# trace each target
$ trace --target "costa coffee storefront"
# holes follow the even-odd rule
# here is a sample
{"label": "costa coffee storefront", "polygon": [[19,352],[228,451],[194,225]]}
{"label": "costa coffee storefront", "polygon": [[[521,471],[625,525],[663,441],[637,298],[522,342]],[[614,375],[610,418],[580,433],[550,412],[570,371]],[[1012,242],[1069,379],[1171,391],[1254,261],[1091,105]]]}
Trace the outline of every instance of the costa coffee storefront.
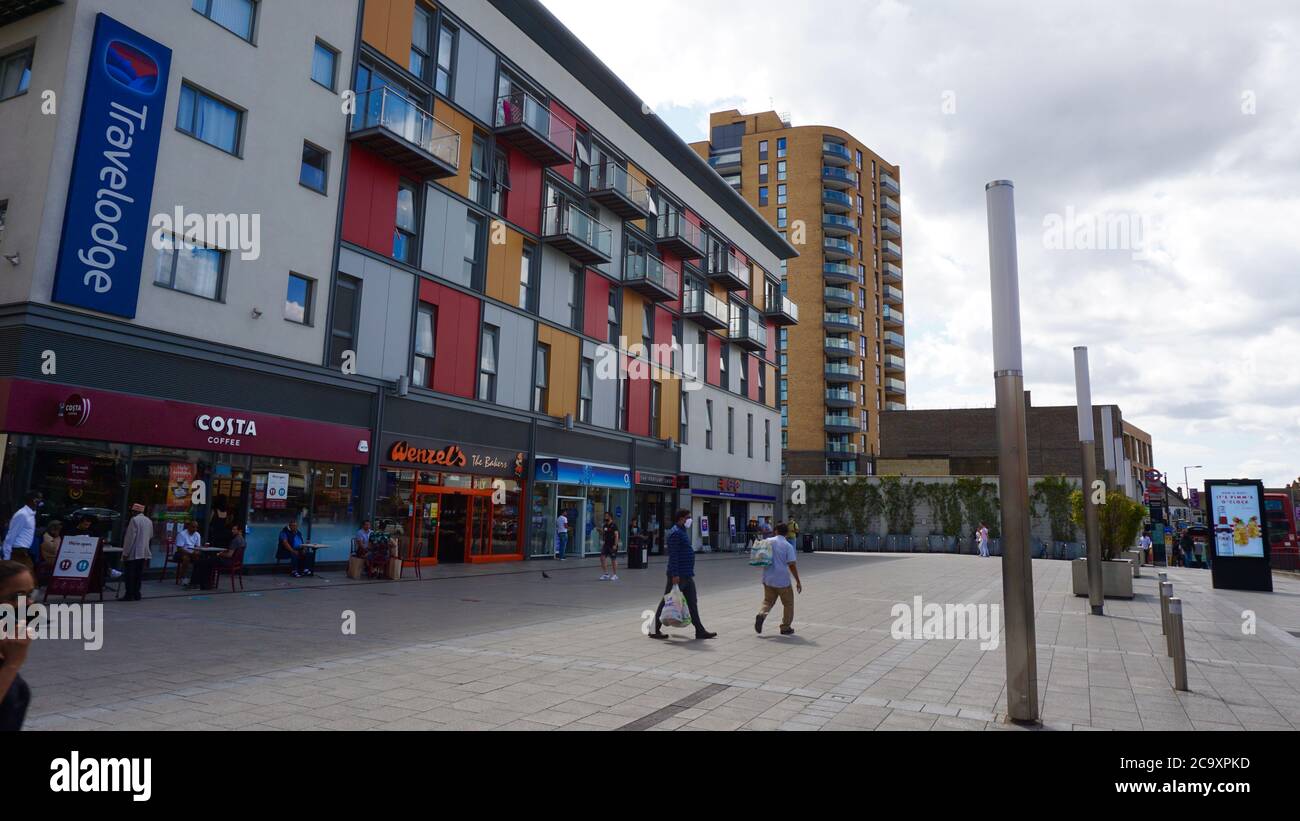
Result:
{"label": "costa coffee storefront", "polygon": [[69,529],[88,516],[96,533],[119,545],[131,503],[143,503],[155,526],[154,563],[157,567],[187,519],[194,518],[206,537],[214,508],[222,506],[250,527],[245,564],[274,564],[278,532],[290,521],[297,521],[310,542],[326,545],[318,554],[318,562],[345,561],[355,529],[365,466],[369,458],[370,433],[367,429],[302,419],[25,380],[0,380],[0,514],[7,517],[28,487],[43,492],[45,500],[37,524],[60,518]]}
{"label": "costa coffee storefront", "polygon": [[453,441],[419,438],[386,433],[381,442],[375,526],[398,538],[402,556],[418,559],[422,564],[471,563],[523,560],[523,537],[524,477],[527,457],[524,452]]}

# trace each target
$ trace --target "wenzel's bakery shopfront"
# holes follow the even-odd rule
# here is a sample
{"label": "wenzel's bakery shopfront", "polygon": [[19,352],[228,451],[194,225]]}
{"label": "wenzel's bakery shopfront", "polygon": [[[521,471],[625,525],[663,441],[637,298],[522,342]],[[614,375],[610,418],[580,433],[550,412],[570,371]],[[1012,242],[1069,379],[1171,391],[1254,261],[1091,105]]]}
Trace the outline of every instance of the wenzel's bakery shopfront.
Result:
{"label": "wenzel's bakery shopfront", "polygon": [[372,434],[366,428],[28,380],[0,378],[0,514],[6,522],[27,488],[41,491],[46,504],[38,513],[38,527],[60,518],[68,530],[89,516],[94,533],[119,546],[131,503],[141,502],[154,523],[154,566],[161,566],[164,550],[187,519],[195,519],[205,536],[214,510],[220,505],[249,527],[245,564],[274,564],[279,530],[296,520],[309,542],[324,545],[318,552],[318,562],[346,561],[357,523]]}

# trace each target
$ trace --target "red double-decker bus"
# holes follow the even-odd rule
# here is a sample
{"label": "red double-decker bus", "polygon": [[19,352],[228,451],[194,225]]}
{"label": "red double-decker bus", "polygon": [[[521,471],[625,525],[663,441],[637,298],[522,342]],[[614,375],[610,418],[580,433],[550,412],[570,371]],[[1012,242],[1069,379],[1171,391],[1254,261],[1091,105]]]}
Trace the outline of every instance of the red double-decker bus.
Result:
{"label": "red double-decker bus", "polygon": [[1297,533],[1296,511],[1289,492],[1269,492],[1264,493],[1264,509],[1271,552],[1276,556],[1281,553],[1300,554],[1300,537]]}

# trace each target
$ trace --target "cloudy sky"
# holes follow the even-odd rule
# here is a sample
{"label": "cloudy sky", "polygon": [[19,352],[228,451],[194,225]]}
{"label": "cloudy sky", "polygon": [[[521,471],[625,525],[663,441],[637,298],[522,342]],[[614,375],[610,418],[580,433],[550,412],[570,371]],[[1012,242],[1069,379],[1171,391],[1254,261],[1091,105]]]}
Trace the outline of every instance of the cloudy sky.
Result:
{"label": "cloudy sky", "polygon": [[1127,420],[1152,433],[1157,466],[1182,486],[1184,465],[1204,465],[1190,480],[1245,476],[1280,485],[1300,475],[1300,6],[1293,2],[948,2],[660,0],[648,6],[587,0],[545,0],[547,6],[687,140],[707,138],[708,113],[719,109],[789,112],[795,125],[831,124],[848,130],[901,168],[909,407],[990,406],[994,403],[984,183],[1006,177],[1016,184],[1026,385],[1037,404],[1073,404],[1072,346],[1090,346],[1094,402],[1119,404]]}

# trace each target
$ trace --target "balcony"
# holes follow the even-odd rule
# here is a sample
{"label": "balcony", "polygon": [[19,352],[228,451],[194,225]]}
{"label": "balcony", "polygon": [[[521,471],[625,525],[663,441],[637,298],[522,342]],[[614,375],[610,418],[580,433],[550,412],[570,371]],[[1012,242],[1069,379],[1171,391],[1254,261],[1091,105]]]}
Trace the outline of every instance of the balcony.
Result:
{"label": "balcony", "polygon": [[851,340],[840,337],[828,336],[824,338],[824,351],[827,356],[838,358],[851,357],[855,355],[855,349]]}
{"label": "balcony", "polygon": [[892,285],[884,285],[882,289],[883,297],[887,303],[901,304],[903,301],[903,291]]}
{"label": "balcony", "polygon": [[3,8],[0,8],[0,26],[4,26],[51,7],[62,4],[64,0],[11,0],[3,4]]}
{"label": "balcony", "polygon": [[853,210],[854,204],[852,197],[840,191],[827,188],[823,188],[823,205],[826,210],[833,213],[846,214]]}
{"label": "balcony", "polygon": [[853,266],[841,263],[832,263],[828,262],[823,264],[823,275],[827,282],[844,283],[861,283],[858,273]]}
{"label": "balcony", "polygon": [[680,291],[680,274],[665,267],[659,258],[647,252],[636,253],[630,249],[625,255],[623,281],[632,289],[652,300],[661,301],[672,301],[677,299]]}
{"label": "balcony", "polygon": [[886,354],[883,358],[884,371],[891,373],[897,372],[900,373],[905,370],[905,361],[903,357],[892,354]]}
{"label": "balcony", "polygon": [[859,317],[848,313],[841,312],[839,313],[824,313],[823,318],[823,325],[827,330],[848,331],[861,331],[861,325]]}
{"label": "balcony", "polygon": [[856,443],[850,443],[830,441],[826,443],[826,454],[828,458],[835,459],[856,459],[858,452],[858,447]]}
{"label": "balcony", "polygon": [[727,330],[729,326],[729,309],[727,303],[717,298],[712,294],[703,290],[690,290],[685,293],[683,301],[683,314],[686,319],[694,321],[702,327],[711,330]]}
{"label": "balcony", "polygon": [[709,279],[726,287],[728,291],[743,290],[750,288],[750,267],[746,264],[742,264],[736,255],[728,251],[717,253],[709,254],[707,275]]}
{"label": "balcony", "polygon": [[822,181],[826,186],[841,190],[846,190],[857,186],[857,173],[842,168],[827,166],[822,167]]}
{"label": "balcony", "polygon": [[887,218],[882,220],[881,225],[881,231],[884,237],[888,237],[897,238],[901,237],[901,225],[893,220]]}
{"label": "balcony", "polygon": [[880,173],[880,185],[881,189],[896,196],[900,194],[900,189],[898,181],[893,178],[890,174],[884,173]]}
{"label": "balcony", "polygon": [[882,210],[887,214],[895,216],[901,216],[901,209],[898,201],[887,196],[882,198],[881,205]]}
{"label": "balcony", "polygon": [[903,275],[902,269],[899,266],[886,262],[882,265],[882,275],[885,282],[902,283]]}
{"label": "balcony", "polygon": [[825,390],[825,404],[831,407],[848,408],[854,407],[857,403],[857,396],[854,391],[846,388],[831,388]]}
{"label": "balcony", "polygon": [[651,207],[649,191],[644,184],[632,177],[626,169],[613,162],[608,162],[602,165],[592,168],[589,175],[590,198],[599,203],[623,219],[633,220],[647,218],[651,213]]}
{"label": "balcony", "polygon": [[905,348],[903,335],[893,331],[885,331],[882,336],[885,348],[890,349],[895,349],[901,351]]}
{"label": "balcony", "polygon": [[829,383],[850,383],[860,381],[862,377],[859,367],[854,365],[839,363],[833,363],[824,365],[824,374],[825,380]]}
{"label": "balcony", "polygon": [[739,172],[742,162],[742,153],[738,150],[729,150],[716,154],[712,154],[709,158],[709,165],[715,169],[719,174],[725,174],[729,172]]}
{"label": "balcony", "polygon": [[656,241],[661,250],[666,250],[685,260],[702,259],[705,255],[705,251],[702,231],[698,226],[691,222],[679,211],[670,211],[656,218]]}
{"label": "balcony", "polygon": [[495,134],[544,166],[561,165],[573,161],[575,140],[574,130],[552,114],[547,106],[525,91],[517,90],[496,99],[494,126]]}
{"label": "balcony", "polygon": [[902,262],[902,250],[900,246],[890,240],[886,240],[881,244],[882,256],[886,259]]}
{"label": "balcony", "polygon": [[829,414],[824,417],[824,427],[827,432],[838,433],[855,433],[859,431],[860,427],[860,423],[858,419],[852,416],[845,414]]}
{"label": "balcony", "polygon": [[906,404],[903,402],[890,401],[885,403],[885,410],[894,411],[906,411]]}
{"label": "balcony", "polygon": [[746,306],[743,310],[732,310],[730,318],[728,335],[730,340],[740,348],[754,352],[763,351],[767,348],[767,337],[766,330],[756,309],[751,306]]}
{"label": "balcony", "polygon": [[852,243],[846,240],[832,237],[825,237],[823,241],[823,251],[827,260],[838,261],[846,260],[852,258],[856,250],[856,246]]}
{"label": "balcony", "polygon": [[854,292],[849,288],[831,287],[829,286],[824,288],[824,301],[827,307],[851,308],[856,306],[856,300]]}
{"label": "balcony", "polygon": [[393,89],[381,86],[359,94],[349,125],[349,139],[401,168],[408,174],[422,180],[451,177],[457,175],[460,158],[461,135]]}
{"label": "balcony", "polygon": [[903,394],[906,392],[904,380],[890,377],[885,379],[883,386],[887,394]]}
{"label": "balcony", "polygon": [[823,141],[823,155],[824,161],[832,165],[843,166],[851,165],[853,162],[853,156],[847,147],[841,144]]}
{"label": "balcony", "polygon": [[771,321],[775,326],[792,326],[798,324],[798,308],[797,304],[784,295],[780,295],[779,302],[775,301],[771,304],[764,307],[763,316]]}
{"label": "balcony", "polygon": [[854,219],[844,216],[828,213],[823,215],[823,229],[825,234],[829,236],[844,237],[856,235],[860,232]]}
{"label": "balcony", "polygon": [[901,310],[886,305],[882,307],[881,316],[885,327],[901,329],[904,324],[904,318]]}
{"label": "balcony", "polygon": [[612,258],[610,229],[572,204],[548,206],[544,211],[542,237],[544,241],[578,261],[588,265],[609,263]]}

